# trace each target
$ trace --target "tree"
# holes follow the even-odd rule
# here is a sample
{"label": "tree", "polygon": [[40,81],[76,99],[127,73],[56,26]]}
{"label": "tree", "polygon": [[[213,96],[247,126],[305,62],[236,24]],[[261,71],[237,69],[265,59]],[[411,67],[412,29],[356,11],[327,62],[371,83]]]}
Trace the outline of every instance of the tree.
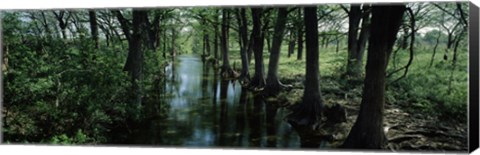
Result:
{"label": "tree", "polygon": [[230,24],[229,26],[230,20],[230,13],[228,9],[222,9],[222,32],[221,41],[222,59],[222,63],[221,74],[223,78],[233,78],[237,76],[230,66],[229,61],[228,53],[229,49],[228,45],[229,41],[229,30]]}
{"label": "tree", "polygon": [[[219,26],[218,22],[219,24],[218,20],[218,16],[215,16],[214,23],[215,21],[214,28],[214,50],[215,66],[218,66],[218,58],[219,60],[218,51],[218,43],[219,37],[218,32],[219,34],[218,30],[219,32],[218,24]],[[215,15],[218,15],[219,14],[219,10],[218,9],[215,11]]]}
{"label": "tree", "polygon": [[289,122],[295,126],[312,126],[316,123],[321,120],[321,113],[323,109],[323,102],[320,89],[319,76],[320,78],[319,69],[319,55],[318,32],[317,7],[313,6],[314,7],[304,7],[304,18],[306,46],[306,73],[305,86],[303,95],[302,102],[293,107],[293,113],[289,117]]}
{"label": "tree", "polygon": [[127,60],[124,67],[124,71],[128,71],[131,77],[132,89],[135,98],[134,103],[141,104],[142,99],[141,86],[139,80],[141,78],[143,71],[143,63],[144,57],[143,59],[142,43],[144,38],[146,27],[147,12],[144,10],[133,10],[132,13],[133,18],[131,23],[132,27],[132,31],[130,31],[130,22],[125,19],[120,11],[116,10],[114,12],[120,22],[125,35],[128,41],[128,47],[129,47]]}
{"label": "tree", "polygon": [[278,12],[276,21],[274,29],[274,33],[272,41],[272,47],[271,47],[269,63],[267,76],[266,83],[265,91],[270,94],[276,94],[281,90],[287,87],[280,82],[278,75],[278,67],[280,55],[281,46],[283,39],[286,23],[288,12],[286,8],[282,7],[283,8],[278,8]]}
{"label": "tree", "polygon": [[[297,21],[297,52],[297,60],[302,60],[303,44],[304,44],[303,41],[304,29],[302,21]],[[298,13],[298,18],[301,18],[302,16],[302,9],[296,9],[298,10],[297,15]]]}
{"label": "tree", "polygon": [[383,120],[385,96],[385,75],[389,57],[392,51],[393,46],[396,39],[396,35],[400,27],[404,12],[405,12],[405,5],[401,4],[401,5],[378,6],[374,5],[372,8],[371,35],[369,39],[369,43],[366,70],[366,74],[364,83],[362,99],[358,116],[347,138],[341,147],[346,148],[356,148],[377,149],[382,147],[385,142],[385,135],[383,129]]}
{"label": "tree", "polygon": [[255,63],[255,72],[250,84],[250,88],[251,87],[255,90],[262,90],[266,83],[264,76],[263,52],[264,42],[264,34],[261,29],[262,24],[261,21],[261,17],[263,10],[262,8],[251,8],[253,23],[252,34],[253,38],[252,40],[253,44],[252,46],[254,55]]}
{"label": "tree", "polygon": [[246,85],[250,82],[249,65],[248,49],[249,43],[247,31],[248,27],[248,24],[246,16],[246,10],[245,8],[241,8],[237,10],[237,20],[239,24],[239,29],[240,47],[240,51],[242,67],[240,75],[239,80],[242,85]]}
{"label": "tree", "polygon": [[92,39],[93,40],[95,44],[95,48],[97,49],[99,48],[98,31],[97,21],[96,14],[94,10],[90,10],[89,13],[89,17],[90,27],[91,31]]}
{"label": "tree", "polygon": [[71,13],[66,12],[68,11],[61,10],[59,11],[52,11],[52,12],[55,16],[58,22],[58,26],[60,27],[61,31],[61,32],[63,39],[67,39],[66,30],[67,26],[68,26],[70,18],[71,18]]}
{"label": "tree", "polygon": [[[361,5],[351,4],[350,10],[344,9],[347,12],[349,21],[348,38],[348,56],[346,76],[360,77],[362,69],[362,65],[363,53],[367,38],[368,38],[369,10],[369,6],[365,4],[363,6],[363,12],[360,6]],[[360,21],[362,21],[362,26],[360,36],[358,36],[358,33]]]}

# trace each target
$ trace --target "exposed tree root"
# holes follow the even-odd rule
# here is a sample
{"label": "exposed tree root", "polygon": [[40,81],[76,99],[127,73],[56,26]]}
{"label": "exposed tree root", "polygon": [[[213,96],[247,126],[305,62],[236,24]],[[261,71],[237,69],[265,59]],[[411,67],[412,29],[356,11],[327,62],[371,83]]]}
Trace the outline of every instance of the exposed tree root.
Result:
{"label": "exposed tree root", "polygon": [[266,84],[266,83],[265,79],[260,77],[261,76],[255,75],[252,79],[249,85],[248,84],[248,89],[249,89],[255,92],[263,91]]}
{"label": "exposed tree root", "polygon": [[233,79],[238,77],[239,75],[239,74],[229,67],[222,67],[220,74],[223,79]]}
{"label": "exposed tree root", "polygon": [[239,77],[238,78],[239,83],[245,88],[246,87],[250,84],[251,81],[249,73],[241,73]]}
{"label": "exposed tree root", "polygon": [[263,91],[267,96],[277,96],[281,91],[290,90],[291,90],[293,86],[291,85],[286,85],[282,83],[278,80],[274,80],[277,82],[268,82],[267,80],[267,83]]}

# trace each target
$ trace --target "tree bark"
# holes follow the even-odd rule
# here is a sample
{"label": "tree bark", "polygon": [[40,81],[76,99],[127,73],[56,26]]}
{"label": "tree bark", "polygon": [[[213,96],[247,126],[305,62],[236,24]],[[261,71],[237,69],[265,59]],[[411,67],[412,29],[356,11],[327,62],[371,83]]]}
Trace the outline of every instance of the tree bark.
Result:
{"label": "tree bark", "polygon": [[250,85],[254,90],[263,90],[263,86],[264,87],[266,82],[264,76],[264,72],[263,53],[264,41],[263,36],[264,34],[261,29],[261,17],[263,10],[260,8],[251,8],[253,23],[252,36],[253,34],[253,44],[252,46],[254,54],[255,64],[255,72],[251,82]]}
{"label": "tree bark", "polygon": [[295,35],[293,30],[294,29],[290,30],[289,42],[288,47],[288,57],[289,59],[294,52],[295,48]]}
{"label": "tree bark", "polygon": [[97,49],[99,48],[98,31],[98,26],[96,16],[96,12],[94,10],[90,10],[89,13],[89,19],[91,32],[92,38],[95,44],[95,48]]}
{"label": "tree bark", "polygon": [[246,15],[246,8],[242,8],[238,10],[237,19],[239,23],[239,36],[241,45],[240,46],[240,51],[242,67],[240,75],[239,80],[242,85],[246,85],[250,82],[249,65],[249,60],[247,51],[249,47],[249,43],[247,31],[248,25]]}
{"label": "tree bark", "polygon": [[360,75],[362,71],[363,65],[363,57],[366,45],[367,42],[370,34],[370,8],[369,6],[364,4],[363,9],[362,21],[361,30],[357,45],[357,52],[356,63],[357,71],[361,72],[356,74]]}
{"label": "tree bark", "polygon": [[58,24],[61,30],[61,32],[63,39],[67,39],[66,31],[67,25],[68,27],[69,20],[71,16],[71,14],[68,14],[66,18],[67,19],[64,19],[66,11],[65,11],[62,10],[57,13],[58,12],[53,11],[53,13],[56,18],[58,22]]}
{"label": "tree bark", "polygon": [[[297,47],[298,45],[297,52],[297,60],[302,60],[303,44],[303,36],[304,32],[303,30],[303,26],[302,22],[298,22],[297,25]],[[302,12],[300,11],[303,9],[298,9],[298,17],[301,17],[302,16]]]}
{"label": "tree bark", "polygon": [[228,45],[229,43],[229,27],[230,17],[230,13],[228,9],[223,9],[222,12],[222,34],[221,41],[222,59],[222,63],[221,74],[223,78],[232,78],[236,77],[236,73],[234,72],[230,66],[229,61],[228,53],[229,49]]}
{"label": "tree bark", "polygon": [[130,40],[128,40],[129,50],[128,54],[127,61],[124,67],[124,71],[128,71],[131,75],[132,89],[133,95],[135,99],[134,102],[139,105],[141,104],[142,100],[142,94],[141,89],[142,91],[141,82],[138,81],[142,78],[143,66],[143,60],[144,60],[142,48],[142,44],[144,37],[142,37],[146,34],[144,31],[146,27],[146,23],[145,18],[147,16],[147,12],[142,10],[133,10],[132,30],[132,34],[130,34]]}
{"label": "tree bark", "polygon": [[287,14],[288,16],[287,8],[278,8],[278,12],[276,21],[274,29],[274,33],[272,41],[272,45],[270,53],[269,63],[265,90],[268,94],[272,95],[276,95],[276,94],[287,86],[283,85],[280,81],[278,75],[278,68],[280,56],[280,52],[283,39],[286,22]]}
{"label": "tree bark", "polygon": [[119,22],[122,30],[127,40],[130,40],[130,23],[127,21],[119,10],[113,10],[112,13],[116,15],[117,19]]}
{"label": "tree bark", "polygon": [[172,34],[171,39],[170,51],[172,58],[173,59],[176,55],[177,54],[176,47],[176,37],[177,37],[175,28],[173,26],[171,29]]}
{"label": "tree bark", "polygon": [[434,47],[432,56],[430,61],[429,68],[433,65],[434,58],[436,54],[436,52],[440,38],[441,34],[441,31],[438,31],[438,36],[437,34],[436,42]]}
{"label": "tree bark", "polygon": [[298,126],[311,127],[319,121],[321,120],[321,112],[323,108],[323,102],[320,89],[319,76],[320,78],[319,69],[319,54],[318,31],[317,8],[315,7],[304,7],[304,19],[306,42],[306,75],[304,92],[302,102],[296,105],[293,109],[293,113],[289,117],[289,122],[294,126]]}
{"label": "tree bark", "polygon": [[405,9],[405,5],[401,4],[402,5],[376,6],[372,6],[371,36],[369,42],[365,81],[364,82],[363,92],[359,115],[342,147],[356,149],[362,148],[367,149],[378,149],[383,147],[385,142],[385,136],[383,128],[383,120],[385,95],[385,75],[389,57],[396,39],[396,35],[400,27],[402,19]]}
{"label": "tree bark", "polygon": [[[215,17],[214,32],[214,55],[215,61],[214,65],[217,66],[218,66],[218,62],[219,58],[218,53],[218,43],[219,37],[218,32],[219,34],[218,25],[219,25],[218,22],[218,17]],[[218,10],[216,10],[216,14],[218,15]]]}
{"label": "tree bark", "polygon": [[347,76],[351,76],[358,77],[360,74],[361,70],[360,66],[357,66],[357,61],[356,61],[358,53],[358,39],[357,41],[358,34],[359,24],[362,17],[361,12],[360,5],[352,4],[350,8],[350,10],[348,14],[349,23],[348,38],[348,54],[347,69],[346,74]]}

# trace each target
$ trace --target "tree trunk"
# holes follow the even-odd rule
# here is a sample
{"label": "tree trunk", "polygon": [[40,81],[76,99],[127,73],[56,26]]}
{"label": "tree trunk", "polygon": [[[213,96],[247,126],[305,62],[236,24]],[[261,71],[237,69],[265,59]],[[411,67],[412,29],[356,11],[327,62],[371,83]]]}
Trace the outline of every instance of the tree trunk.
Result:
{"label": "tree trunk", "polygon": [[222,12],[222,34],[221,41],[222,59],[222,63],[221,74],[223,78],[231,78],[236,77],[236,73],[234,72],[230,66],[229,61],[228,53],[229,49],[228,45],[229,43],[229,30],[230,14],[228,9],[223,9]]}
{"label": "tree trunk", "polygon": [[167,45],[167,28],[164,28],[163,31],[163,55],[162,53],[163,58],[166,58],[167,48],[168,50]]}
{"label": "tree trunk", "polygon": [[278,8],[278,12],[276,21],[274,29],[274,33],[272,41],[272,45],[270,53],[269,63],[265,89],[268,94],[272,95],[276,95],[280,91],[286,87],[280,81],[278,75],[278,69],[280,54],[281,47],[283,39],[283,36],[286,24],[286,21],[288,13],[286,8]]}
{"label": "tree trunk", "polygon": [[141,82],[138,81],[142,78],[143,62],[143,57],[142,44],[144,37],[145,33],[144,31],[146,27],[146,23],[145,18],[147,15],[147,11],[134,10],[132,14],[133,15],[132,26],[132,32],[130,40],[128,40],[129,47],[129,51],[126,63],[124,67],[124,71],[128,71],[131,75],[132,89],[133,94],[135,99],[134,102],[139,105],[141,104],[142,100],[142,94],[141,89],[142,91]]}
{"label": "tree trunk", "polygon": [[339,45],[340,47],[339,43],[340,45],[340,40],[337,34],[336,36],[336,46],[335,50],[336,48],[336,53],[340,52],[339,51]]}
{"label": "tree trunk", "polygon": [[246,15],[246,8],[242,8],[238,10],[237,19],[239,23],[239,36],[241,45],[240,46],[240,51],[242,67],[240,75],[239,80],[242,85],[246,85],[250,82],[249,65],[249,60],[247,52],[249,44],[248,36],[247,31],[248,25]]}
{"label": "tree trunk", "polygon": [[433,65],[434,58],[436,54],[436,52],[438,45],[441,34],[440,30],[439,32],[438,30],[438,35],[437,36],[435,45],[433,51],[432,57],[430,61],[429,68]]}
{"label": "tree trunk", "polygon": [[360,35],[358,40],[357,47],[356,67],[358,67],[356,70],[360,73],[355,73],[359,75],[360,75],[362,71],[363,65],[363,57],[367,41],[370,34],[370,10],[369,12],[370,7],[366,5],[364,5],[363,8],[362,22]]}
{"label": "tree trunk", "polygon": [[170,51],[172,58],[173,59],[176,55],[177,54],[176,47],[176,31],[174,27],[172,27],[171,30],[172,34],[171,39]]}
{"label": "tree trunk", "polygon": [[211,51],[210,42],[210,36],[207,34],[205,37],[205,42],[206,46],[205,44],[206,48],[206,56],[210,56],[210,52],[211,54],[210,49]]}
{"label": "tree trunk", "polygon": [[254,54],[255,64],[255,73],[250,84],[250,88],[251,87],[255,90],[263,90],[263,86],[264,87],[266,82],[264,76],[263,52],[264,42],[263,35],[264,35],[261,29],[261,19],[262,11],[264,11],[260,8],[251,8],[252,13],[253,25],[252,33],[253,37],[253,44],[252,46]]}
{"label": "tree trunk", "polygon": [[42,24],[44,27],[48,37],[46,37],[50,40],[52,38],[52,34],[48,23],[44,12],[42,11],[41,10],[42,20]]}
{"label": "tree trunk", "polygon": [[293,30],[294,29],[290,30],[289,42],[288,47],[288,57],[289,59],[294,52],[295,48],[295,35]]}
{"label": "tree trunk", "polygon": [[302,100],[303,101],[293,108],[293,112],[289,118],[289,122],[294,126],[312,127],[316,123],[321,120],[321,112],[323,108],[323,102],[320,89],[319,76],[319,54],[318,31],[317,8],[315,7],[304,7],[304,20],[306,40],[306,75],[304,92]]}
{"label": "tree trunk", "polygon": [[97,49],[99,48],[98,31],[97,25],[96,14],[94,10],[90,10],[89,13],[89,19],[91,32],[92,38],[95,44],[95,48]]}
{"label": "tree trunk", "polygon": [[247,51],[248,63],[250,64],[252,59],[253,49],[254,34],[253,31],[250,33],[250,37],[249,37],[250,39],[248,43]]}
{"label": "tree trunk", "polygon": [[266,41],[267,49],[268,52],[271,52],[271,43],[270,36],[271,36],[269,31],[267,30],[269,29],[267,29],[263,31],[265,35],[265,37],[264,37]]}
{"label": "tree trunk", "polygon": [[[202,56],[202,61],[204,61],[206,57],[206,41],[207,33],[205,29],[203,31],[202,49],[202,53],[201,58]],[[202,23],[203,26],[205,23]]]}
{"label": "tree trunk", "polygon": [[124,17],[120,11],[118,10],[113,10],[112,13],[115,14],[121,26],[121,28],[127,40],[130,40],[130,26],[128,22]]}
{"label": "tree trunk", "polygon": [[[302,22],[298,22],[297,29],[297,40],[298,38],[297,42],[298,46],[297,51],[297,60],[302,60],[303,44],[303,36],[304,32],[303,30],[303,26]],[[301,17],[302,16],[302,12],[300,11],[303,10],[299,8],[298,11],[298,17]]]}
{"label": "tree trunk", "polygon": [[362,16],[361,13],[360,5],[356,5],[352,4],[348,16],[349,21],[348,38],[348,52],[347,69],[346,74],[347,76],[351,76],[358,77],[361,73],[360,69],[361,70],[360,66],[357,66],[357,61],[356,61],[358,53],[358,40],[357,40],[359,24]]}
{"label": "tree trunk", "polygon": [[62,11],[64,10],[58,12],[54,11],[53,12],[53,13],[58,22],[58,23],[59,28],[60,26],[61,32],[63,39],[67,39],[66,32],[66,31],[70,17],[71,17],[71,14],[67,14],[69,15],[64,19],[66,11]]}
{"label": "tree trunk", "polygon": [[358,117],[342,147],[356,149],[362,148],[367,149],[378,149],[383,147],[385,142],[385,136],[383,128],[384,103],[385,101],[385,75],[389,56],[392,51],[393,46],[396,39],[396,35],[400,27],[402,19],[405,9],[405,5],[379,6],[372,6],[371,36],[369,39],[368,55],[366,69],[366,75],[363,90],[362,100]]}
{"label": "tree trunk", "polygon": [[[218,32],[219,34],[218,29],[218,17],[215,17],[214,32],[214,55],[215,61],[214,65],[217,66],[218,66],[218,62],[219,58],[218,53],[218,43],[219,37]],[[218,15],[218,10],[216,10],[216,14]]]}

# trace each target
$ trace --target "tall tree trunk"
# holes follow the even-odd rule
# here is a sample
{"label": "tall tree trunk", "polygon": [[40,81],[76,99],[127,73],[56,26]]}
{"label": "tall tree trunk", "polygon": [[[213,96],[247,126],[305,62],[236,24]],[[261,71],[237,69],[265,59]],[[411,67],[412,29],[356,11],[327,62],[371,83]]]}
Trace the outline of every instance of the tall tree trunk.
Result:
{"label": "tall tree trunk", "polygon": [[41,11],[42,20],[42,24],[44,27],[48,37],[46,37],[50,40],[52,37],[51,29],[50,28],[45,15],[44,11]]}
{"label": "tall tree trunk", "polygon": [[255,63],[255,73],[250,84],[250,88],[251,87],[255,90],[263,90],[263,86],[264,87],[266,82],[264,77],[264,73],[263,52],[264,42],[263,35],[264,35],[261,29],[262,25],[261,21],[261,17],[263,10],[260,8],[251,8],[253,23],[252,35],[253,35],[253,48]]}
{"label": "tall tree trunk", "polygon": [[361,30],[357,45],[357,51],[356,64],[355,66],[359,68],[355,69],[360,73],[356,73],[359,75],[361,74],[363,66],[363,57],[367,41],[370,34],[370,8],[369,6],[364,4],[363,9],[362,21]]}
{"label": "tall tree trunk", "polygon": [[[204,61],[206,57],[206,39],[207,33],[205,29],[203,31],[202,49],[202,53],[201,58],[202,56],[202,61]],[[206,24],[204,22],[203,21],[202,25]]]}
{"label": "tall tree trunk", "polygon": [[253,49],[254,34],[253,31],[250,33],[249,39],[250,37],[250,39],[248,43],[247,51],[248,63],[250,64],[252,59]]}
{"label": "tall tree trunk", "polygon": [[118,21],[119,21],[121,28],[127,40],[130,40],[130,25],[128,21],[127,21],[119,10],[113,10],[112,13],[116,16]]}
{"label": "tall tree trunk", "polygon": [[293,112],[289,118],[289,122],[294,126],[312,127],[316,123],[321,120],[321,112],[323,109],[323,102],[321,94],[319,78],[320,77],[319,68],[319,54],[318,31],[317,8],[315,7],[304,7],[304,19],[306,42],[306,75],[304,92],[302,102],[298,104],[293,108]]}
{"label": "tall tree trunk", "polygon": [[223,9],[222,12],[222,32],[221,41],[222,59],[222,63],[221,74],[223,78],[229,78],[236,77],[236,73],[234,72],[230,66],[229,61],[228,53],[229,49],[228,45],[229,43],[229,30],[230,14],[228,9]]}
{"label": "tall tree trunk", "polygon": [[441,31],[438,31],[438,36],[437,34],[436,42],[434,47],[432,56],[430,61],[429,68],[433,65],[434,58],[436,54],[436,52],[438,45],[441,34]]}
{"label": "tall tree trunk", "polygon": [[[214,32],[214,55],[215,61],[214,65],[217,66],[218,66],[218,62],[219,58],[218,53],[218,43],[219,37],[218,32],[219,34],[218,25],[219,25],[218,22],[218,17],[215,17]],[[216,10],[216,14],[218,15],[218,10]]]}
{"label": "tall tree trunk", "polygon": [[92,38],[95,44],[95,48],[97,49],[99,48],[98,31],[98,26],[96,16],[96,14],[94,10],[90,10],[89,13],[89,19],[91,32]]}
{"label": "tall tree trunk", "polygon": [[67,12],[63,10],[62,10],[57,13],[56,11],[53,11],[53,13],[58,22],[58,26],[60,27],[61,31],[61,32],[63,39],[67,39],[66,31],[69,21],[69,20],[71,16],[70,12],[64,20],[65,15]]}
{"label": "tall tree trunk", "polygon": [[167,45],[167,28],[163,28],[163,55],[162,53],[163,58],[166,58],[167,48],[168,50]]}
{"label": "tall tree trunk", "polygon": [[249,47],[249,43],[247,31],[248,25],[246,15],[246,8],[242,8],[237,11],[238,12],[237,16],[237,20],[239,23],[239,37],[241,41],[240,50],[241,59],[242,67],[240,75],[239,80],[242,85],[246,85],[250,82],[249,65],[249,60],[247,51]]}
{"label": "tall tree trunk", "polygon": [[384,105],[385,99],[385,75],[389,57],[396,39],[396,35],[400,27],[405,9],[405,5],[398,5],[380,6],[372,6],[371,35],[369,42],[366,70],[366,75],[363,90],[362,100],[358,117],[342,147],[347,148],[352,148],[356,149],[360,148],[371,149],[378,149],[384,147],[385,137],[383,126]]}
{"label": "tall tree trunk", "polygon": [[176,37],[177,37],[175,28],[173,26],[171,29],[172,34],[171,38],[170,53],[171,53],[172,59],[176,56],[177,52],[176,45]]}
{"label": "tall tree trunk", "polygon": [[358,53],[358,39],[357,41],[358,33],[358,27],[362,16],[361,13],[360,5],[355,4],[351,4],[350,11],[348,15],[349,22],[348,37],[348,56],[346,74],[347,76],[351,76],[358,77],[361,71],[360,70],[360,66],[357,66],[357,61],[356,61]]}
{"label": "tall tree trunk", "polygon": [[206,56],[210,56],[211,52],[209,51],[211,50],[210,43],[210,37],[207,33],[207,35],[205,35],[205,42],[206,46],[205,44],[206,48],[205,46],[206,50]]}
{"label": "tall tree trunk", "polygon": [[270,36],[271,36],[269,31],[268,30],[267,28],[264,32],[263,30],[264,34],[265,37],[264,37],[266,41],[267,49],[268,52],[271,52],[271,41]]}
{"label": "tall tree trunk", "polygon": [[145,17],[147,16],[147,11],[134,10],[132,14],[133,15],[132,26],[132,32],[130,40],[128,40],[129,47],[129,51],[126,63],[124,67],[124,71],[128,71],[131,75],[132,89],[133,94],[135,99],[134,102],[139,105],[141,104],[142,100],[142,91],[141,82],[139,81],[142,77],[143,63],[143,59],[142,43],[144,38],[146,25]]}
{"label": "tall tree trunk", "polygon": [[335,50],[337,54],[339,52],[339,48],[340,44],[339,46],[340,42],[339,35],[336,35],[336,48],[335,49],[337,50]]}
{"label": "tall tree trunk", "polygon": [[294,52],[295,48],[295,35],[293,29],[292,30],[291,28],[289,37],[288,50],[288,57],[289,59]]}
{"label": "tall tree trunk", "polygon": [[[297,47],[298,45],[297,52],[297,60],[302,60],[303,44],[303,35],[304,33],[303,28],[304,28],[302,22],[298,22],[297,25]],[[300,11],[303,10],[299,8],[298,11],[298,17],[301,17],[302,16],[302,12]]]}
{"label": "tall tree trunk", "polygon": [[283,36],[286,24],[287,15],[288,15],[287,9],[282,7],[283,8],[278,8],[278,12],[276,21],[274,29],[274,33],[272,41],[272,45],[270,53],[269,63],[265,90],[268,94],[272,95],[276,95],[280,91],[286,87],[280,81],[278,75],[278,68],[280,56],[281,45],[283,40]]}

